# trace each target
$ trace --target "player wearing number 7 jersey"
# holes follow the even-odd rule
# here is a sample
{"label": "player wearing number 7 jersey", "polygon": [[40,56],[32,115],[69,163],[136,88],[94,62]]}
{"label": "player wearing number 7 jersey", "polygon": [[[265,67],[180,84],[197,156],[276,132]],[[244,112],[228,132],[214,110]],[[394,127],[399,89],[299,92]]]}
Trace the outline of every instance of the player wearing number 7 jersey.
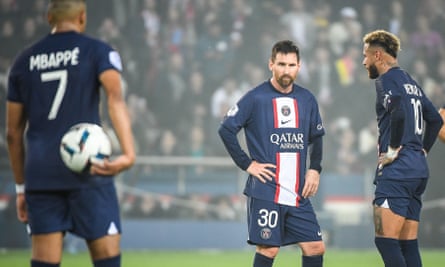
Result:
{"label": "player wearing number 7 jersey", "polygon": [[378,143],[379,156],[374,183],[376,184],[374,202],[375,244],[384,262],[386,267],[418,267],[422,265],[417,239],[421,207],[421,198],[426,186],[429,174],[426,157],[427,152],[432,148],[442,124],[442,120],[436,109],[415,80],[406,72],[399,67],[397,61],[397,55],[400,49],[400,40],[394,35],[381,29],[369,33],[363,37],[363,64],[368,72],[369,78],[376,79],[375,84],[377,97],[376,110],[379,134]]}
{"label": "player wearing number 7 jersey", "polygon": [[[302,267],[321,267],[323,263],[324,245],[319,225],[309,197],[314,196],[318,188],[321,169],[323,127],[316,100],[310,91],[293,83],[300,69],[300,56],[298,48],[292,41],[279,41],[273,46],[268,68],[272,73],[272,78],[262,83],[244,95],[235,106],[229,110],[219,129],[219,133],[227,150],[234,161],[240,168],[247,171],[249,175],[244,192],[248,197],[248,242],[257,246],[253,264],[254,267],[270,267],[281,246],[298,244],[302,251]],[[243,128],[250,156],[241,147],[236,134]],[[309,155],[310,161],[309,169],[305,168]]]}
{"label": "player wearing number 7 jersey", "polygon": [[[52,32],[22,52],[16,59],[10,71],[8,82],[7,109],[7,136],[10,162],[17,187],[17,211],[19,220],[28,223],[32,242],[32,253],[31,266],[59,266],[62,256],[64,232],[68,231],[76,234],[86,240],[95,267],[120,266],[120,236],[121,230],[117,196],[113,180],[114,175],[130,167],[135,162],[135,155],[130,121],[122,92],[120,71],[122,67],[119,54],[107,44],[83,34],[86,26],[86,0],[50,0],[48,8],[48,21],[52,28]],[[71,171],[64,165],[59,153],[60,140],[65,132],[72,126],[81,122],[100,124],[99,104],[101,86],[107,97],[108,112],[123,153],[101,164],[93,163],[89,173],[78,174]]]}

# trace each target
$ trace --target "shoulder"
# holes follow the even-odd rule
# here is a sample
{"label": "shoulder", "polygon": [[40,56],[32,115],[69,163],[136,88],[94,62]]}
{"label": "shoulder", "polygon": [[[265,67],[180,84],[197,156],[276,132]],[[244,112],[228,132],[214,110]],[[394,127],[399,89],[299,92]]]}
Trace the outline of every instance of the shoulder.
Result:
{"label": "shoulder", "polygon": [[297,95],[295,96],[298,98],[302,97],[306,99],[307,100],[315,101],[316,103],[316,99],[313,93],[308,89],[299,85],[295,84],[293,86],[293,93]]}

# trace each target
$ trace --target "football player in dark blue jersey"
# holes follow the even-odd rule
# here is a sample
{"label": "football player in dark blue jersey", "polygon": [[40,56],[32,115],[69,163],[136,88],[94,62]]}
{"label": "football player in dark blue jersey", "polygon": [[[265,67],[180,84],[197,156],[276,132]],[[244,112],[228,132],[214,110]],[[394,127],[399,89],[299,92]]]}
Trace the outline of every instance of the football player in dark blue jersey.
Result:
{"label": "football player in dark blue jersey", "polygon": [[[249,175],[244,192],[248,199],[248,243],[256,245],[253,267],[270,267],[281,246],[298,244],[302,251],[302,267],[318,267],[323,265],[323,256],[325,248],[320,227],[309,198],[317,193],[320,178],[322,153],[322,138],[324,131],[316,99],[310,91],[294,83],[300,69],[300,56],[298,47],[291,41],[285,40],[276,43],[273,47],[268,67],[272,73],[272,78],[262,83],[245,94],[228,112],[219,129],[219,134],[228,152],[237,166],[246,171]],[[237,138],[237,134],[242,128],[244,130],[249,155],[243,150]],[[309,169],[306,168],[308,152],[310,160]]]}
{"label": "football player in dark blue jersey", "polygon": [[398,66],[397,55],[400,49],[400,40],[393,34],[383,30],[376,30],[365,35],[363,39],[363,64],[367,70],[370,79],[375,79],[376,93],[376,110],[379,134],[378,141],[378,151],[379,155],[375,179],[374,217],[375,231],[375,244],[384,262],[386,267],[418,267],[422,265],[417,238],[422,203],[421,198],[427,184],[427,180],[429,175],[426,156],[432,147],[442,124],[442,120],[437,110],[425,94],[418,83],[405,71]]}
{"label": "football player in dark blue jersey", "polygon": [[[8,81],[7,116],[7,138],[10,161],[16,184],[18,220],[28,223],[32,246],[31,267],[59,266],[62,258],[63,240],[64,234],[69,231],[85,239],[94,265],[103,267],[120,266],[120,237],[121,229],[117,197],[113,179],[114,175],[130,167],[135,162],[135,154],[129,117],[121,89],[121,62],[118,52],[106,44],[82,34],[86,25],[86,0],[50,0],[48,10],[48,21],[52,28],[52,32],[22,52],[16,59],[11,69]],[[107,97],[107,105],[112,124],[119,140],[122,153],[111,160],[106,160],[101,164],[93,163],[89,172],[80,174],[70,171],[63,163],[59,153],[60,142],[63,135],[71,126],[81,122],[86,122],[100,124],[99,107],[100,89],[102,85]]]}

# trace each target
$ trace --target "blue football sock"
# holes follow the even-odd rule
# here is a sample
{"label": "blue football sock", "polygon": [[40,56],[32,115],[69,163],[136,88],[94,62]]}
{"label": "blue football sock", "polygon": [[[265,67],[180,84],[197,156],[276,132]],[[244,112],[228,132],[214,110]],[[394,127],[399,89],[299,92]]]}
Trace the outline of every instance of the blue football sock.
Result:
{"label": "blue football sock", "polygon": [[253,267],[272,267],[274,259],[272,258],[267,257],[259,253],[256,253],[254,257]]}
{"label": "blue football sock", "polygon": [[400,241],[396,239],[377,237],[375,239],[375,244],[384,262],[386,267],[406,267],[406,265],[399,242]]}
{"label": "blue football sock", "polygon": [[323,265],[323,255],[318,255],[314,256],[302,256],[302,267],[322,267]]}
{"label": "blue football sock", "polygon": [[405,259],[407,267],[421,267],[422,263],[417,239],[413,239],[415,240],[401,240],[399,241],[403,255]]}
{"label": "blue football sock", "polygon": [[120,267],[121,265],[121,255],[119,255],[114,257],[97,260],[94,261],[94,267]]}
{"label": "blue football sock", "polygon": [[31,260],[31,267],[59,267],[60,265],[60,263],[55,263],[57,264],[51,263],[43,262],[36,260]]}

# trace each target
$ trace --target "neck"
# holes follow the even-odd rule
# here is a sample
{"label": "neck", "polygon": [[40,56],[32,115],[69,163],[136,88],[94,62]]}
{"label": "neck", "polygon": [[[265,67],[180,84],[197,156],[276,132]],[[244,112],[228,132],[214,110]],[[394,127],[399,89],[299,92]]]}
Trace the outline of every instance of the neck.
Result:
{"label": "neck", "polygon": [[77,23],[65,21],[64,22],[60,22],[55,25],[54,26],[51,31],[52,34],[57,33],[73,31],[77,32],[81,32],[81,28]]}
{"label": "neck", "polygon": [[383,61],[381,65],[379,73],[382,74],[386,73],[389,70],[394,67],[398,66],[398,62],[395,60],[385,60],[387,61]]}

